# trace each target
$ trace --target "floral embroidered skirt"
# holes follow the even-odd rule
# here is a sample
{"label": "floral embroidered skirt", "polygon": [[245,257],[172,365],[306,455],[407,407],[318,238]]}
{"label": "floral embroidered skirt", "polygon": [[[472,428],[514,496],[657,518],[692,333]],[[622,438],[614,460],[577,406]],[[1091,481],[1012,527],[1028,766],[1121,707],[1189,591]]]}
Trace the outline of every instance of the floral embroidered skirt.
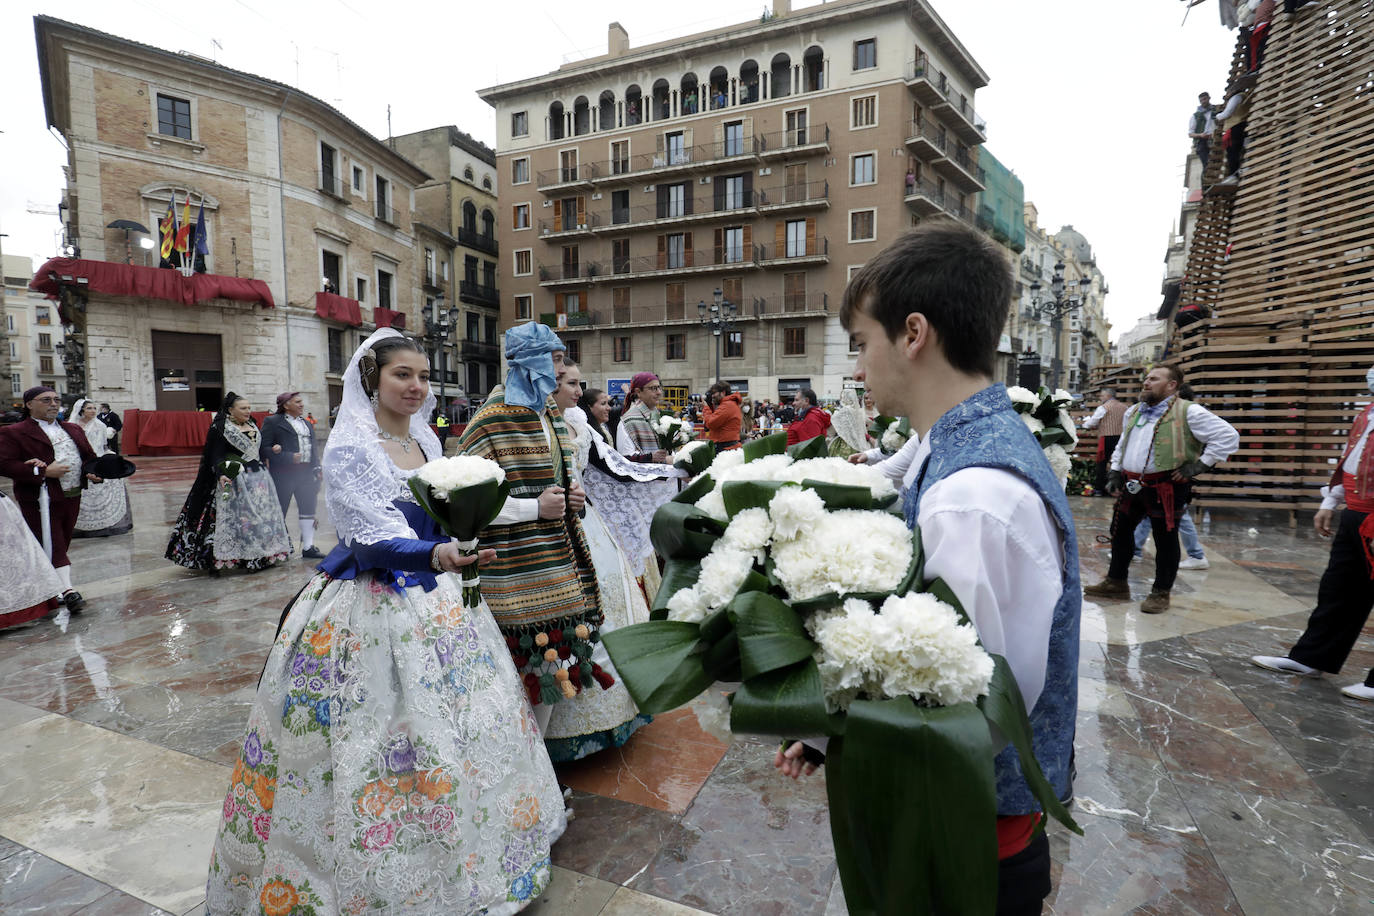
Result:
{"label": "floral embroidered skirt", "polygon": [[272,647],[248,722],[243,748],[231,777],[209,870],[206,907],[209,914],[268,914],[398,912],[421,914],[509,914],[524,908],[544,890],[551,876],[550,847],[567,825],[563,800],[538,729],[501,634],[486,607],[463,609],[458,581],[446,574],[429,594],[417,586],[399,592],[371,572],[353,581],[316,575],[295,601]]}

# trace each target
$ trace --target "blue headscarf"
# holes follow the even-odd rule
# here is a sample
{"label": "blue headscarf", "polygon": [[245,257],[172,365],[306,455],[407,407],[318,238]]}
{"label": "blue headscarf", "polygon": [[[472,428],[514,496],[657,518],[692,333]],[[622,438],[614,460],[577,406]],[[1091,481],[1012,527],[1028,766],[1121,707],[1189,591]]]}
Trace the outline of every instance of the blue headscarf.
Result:
{"label": "blue headscarf", "polygon": [[506,356],[509,364],[504,397],[505,403],[529,408],[538,411],[543,409],[547,399],[557,387],[556,375],[551,354],[556,350],[566,350],[565,345],[549,327],[539,322],[529,322],[510,329],[505,334]]}

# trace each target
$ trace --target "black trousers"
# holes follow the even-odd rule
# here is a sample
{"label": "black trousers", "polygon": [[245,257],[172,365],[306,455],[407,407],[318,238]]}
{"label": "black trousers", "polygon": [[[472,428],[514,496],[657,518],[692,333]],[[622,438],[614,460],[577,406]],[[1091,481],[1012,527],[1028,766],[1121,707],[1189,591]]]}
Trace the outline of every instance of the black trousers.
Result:
{"label": "black trousers", "polygon": [[[1288,655],[1294,660],[1328,673],[1339,673],[1360,635],[1374,605],[1374,583],[1358,530],[1367,515],[1346,508],[1341,514],[1333,537],[1328,565],[1320,582],[1317,605],[1310,616],[1305,632]],[[1374,668],[1365,679],[1365,685],[1374,687]]]}
{"label": "black trousers", "polygon": [[1242,123],[1230,128],[1229,139],[1226,145],[1226,176],[1236,173],[1240,168],[1243,159],[1246,123]]}
{"label": "black trousers", "polygon": [[285,517],[292,498],[296,498],[298,517],[308,519],[315,517],[319,484],[312,469],[308,465],[301,468],[272,472],[272,477],[277,493],[283,516]]}
{"label": "black trousers", "polygon": [[1051,891],[1051,862],[1047,834],[1040,830],[1024,851],[999,862],[997,916],[1037,916],[1042,912],[1044,899]]}
{"label": "black trousers", "polygon": [[1102,437],[1103,446],[1102,450],[1103,458],[1096,461],[1094,483],[1095,492],[1102,494],[1106,492],[1107,482],[1111,459],[1120,438],[1120,434]]}
{"label": "black trousers", "polygon": [[1138,494],[1123,493],[1116,505],[1113,517],[1112,555],[1108,576],[1114,579],[1126,579],[1134,554],[1134,531],[1143,518],[1150,517],[1156,551],[1156,574],[1152,591],[1170,592],[1175,581],[1181,553],[1177,521],[1191,499],[1191,486],[1186,483],[1173,483],[1173,491],[1175,524],[1172,530],[1167,530],[1163,504],[1156,488],[1145,485]]}

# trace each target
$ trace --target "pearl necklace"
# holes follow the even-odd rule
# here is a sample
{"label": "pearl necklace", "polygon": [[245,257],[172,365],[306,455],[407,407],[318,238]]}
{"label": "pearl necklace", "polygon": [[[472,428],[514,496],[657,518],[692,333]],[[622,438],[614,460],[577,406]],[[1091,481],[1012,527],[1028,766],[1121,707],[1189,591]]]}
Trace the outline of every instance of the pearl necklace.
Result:
{"label": "pearl necklace", "polygon": [[409,454],[411,446],[414,441],[414,437],[409,435],[402,437],[397,437],[384,430],[379,429],[378,436],[383,439],[395,442],[402,448],[404,453]]}

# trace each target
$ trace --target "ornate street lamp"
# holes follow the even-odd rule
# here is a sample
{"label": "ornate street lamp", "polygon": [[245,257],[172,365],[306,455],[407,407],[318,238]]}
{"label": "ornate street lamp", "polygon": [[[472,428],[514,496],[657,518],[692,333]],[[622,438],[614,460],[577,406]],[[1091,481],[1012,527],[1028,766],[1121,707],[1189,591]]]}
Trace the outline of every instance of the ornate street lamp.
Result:
{"label": "ornate street lamp", "polygon": [[715,339],[715,380],[719,383],[721,374],[720,366],[722,341],[722,334],[730,331],[736,323],[737,305],[723,298],[722,288],[716,288],[713,292],[713,303],[709,305],[702,300],[699,301],[698,307],[701,324],[710,330]]}
{"label": "ornate street lamp", "polygon": [[440,381],[440,409],[444,416],[448,417],[448,409],[445,384],[448,371],[447,347],[448,341],[457,320],[457,309],[447,309],[445,297],[441,293],[431,304],[429,314],[425,316],[425,337],[431,350],[436,353],[437,369]]}
{"label": "ornate street lamp", "polygon": [[1038,323],[1049,317],[1054,339],[1054,361],[1052,367],[1052,388],[1060,387],[1061,341],[1062,317],[1067,314],[1075,314],[1085,303],[1089,284],[1080,284],[1076,281],[1065,282],[1064,275],[1065,264],[1061,261],[1055,265],[1050,287],[1051,297],[1040,296],[1042,286],[1037,280],[1030,285],[1031,300],[1022,313],[1024,317]]}

